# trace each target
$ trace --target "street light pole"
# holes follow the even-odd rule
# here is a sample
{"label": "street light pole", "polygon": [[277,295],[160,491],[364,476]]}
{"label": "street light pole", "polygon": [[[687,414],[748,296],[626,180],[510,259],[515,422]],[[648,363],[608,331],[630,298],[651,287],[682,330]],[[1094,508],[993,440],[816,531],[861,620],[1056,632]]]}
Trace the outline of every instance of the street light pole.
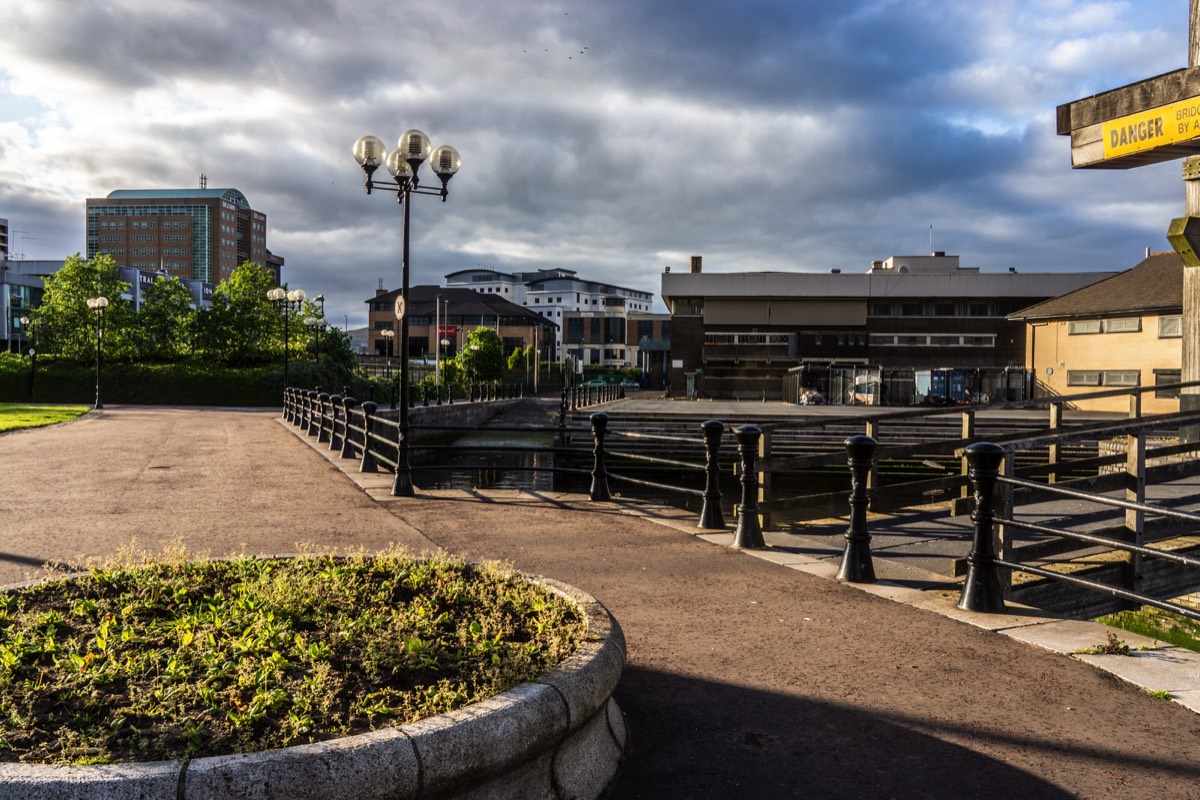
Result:
{"label": "street light pole", "polygon": [[[409,441],[409,336],[408,307],[410,269],[409,255],[411,195],[416,194],[439,195],[444,203],[448,195],[447,184],[461,166],[460,156],[454,148],[445,144],[431,149],[429,138],[420,130],[408,129],[400,136],[397,148],[389,153],[379,137],[368,135],[359,138],[353,147],[354,157],[366,174],[365,187],[368,195],[376,185],[395,189],[397,201],[403,208],[402,256],[401,260],[402,282],[400,299],[396,307],[396,315],[401,324],[399,349],[401,378],[397,465],[392,495],[409,497],[415,494],[408,457]],[[432,168],[442,183],[441,190],[420,188],[419,169],[426,159],[430,159]],[[395,182],[375,182],[372,174],[384,163]]]}
{"label": "street light pole", "polygon": [[92,310],[96,319],[96,345],[95,376],[96,394],[94,410],[103,410],[103,404],[101,398],[101,346],[103,314],[109,303],[108,299],[103,296],[93,298],[87,298],[86,303],[88,308]]}

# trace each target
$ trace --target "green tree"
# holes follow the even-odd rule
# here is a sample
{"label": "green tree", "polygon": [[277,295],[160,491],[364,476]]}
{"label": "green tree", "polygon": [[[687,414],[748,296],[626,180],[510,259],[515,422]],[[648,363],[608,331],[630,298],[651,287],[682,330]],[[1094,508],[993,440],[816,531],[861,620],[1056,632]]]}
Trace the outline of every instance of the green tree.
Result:
{"label": "green tree", "polygon": [[103,315],[102,353],[106,360],[123,360],[131,358],[136,353],[131,304],[121,296],[130,289],[130,285],[120,279],[119,268],[110,256],[102,253],[87,261],[77,253],[67,259],[59,270],[43,279],[44,291],[41,305],[33,312],[34,324],[38,331],[39,350],[86,362],[95,357],[97,315],[85,304],[88,298],[103,296],[110,302]]}
{"label": "green tree", "polygon": [[[197,318],[197,341],[210,355],[226,364],[238,366],[260,364],[282,356],[280,347],[283,337],[283,315],[266,296],[274,286],[272,275],[259,265],[246,261],[214,289],[211,307],[200,313]],[[289,329],[295,328],[298,321],[294,312],[289,312]],[[298,346],[301,331],[295,330]]]}
{"label": "green tree", "polygon": [[455,358],[470,379],[476,381],[497,381],[503,376],[506,360],[503,351],[503,342],[495,330],[488,328],[477,328],[468,334],[465,345]]}
{"label": "green tree", "polygon": [[170,360],[178,358],[190,344],[196,311],[193,307],[193,298],[190,292],[179,279],[160,275],[144,292],[137,316],[140,355],[144,358]]}

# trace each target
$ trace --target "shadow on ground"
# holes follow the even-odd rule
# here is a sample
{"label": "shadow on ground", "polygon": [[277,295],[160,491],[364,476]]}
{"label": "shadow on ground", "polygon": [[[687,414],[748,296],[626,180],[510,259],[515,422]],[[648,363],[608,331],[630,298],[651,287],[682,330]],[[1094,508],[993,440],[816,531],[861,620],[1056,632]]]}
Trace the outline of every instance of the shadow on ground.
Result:
{"label": "shadow on ground", "polygon": [[[1054,757],[1098,762],[1128,761],[1128,755],[1099,749],[1086,750],[1032,737],[1023,741],[932,719],[864,712],[846,705],[757,690],[631,666],[624,675],[615,697],[628,718],[629,742],[625,759],[607,800],[631,800],[635,798],[745,799],[754,798],[1066,798],[1079,796],[1018,767],[979,752],[990,744],[1009,752],[1025,749]],[[1149,754],[1142,759],[1146,768],[1200,777],[1200,765],[1160,762]],[[951,739],[969,742],[973,749],[955,744]]]}

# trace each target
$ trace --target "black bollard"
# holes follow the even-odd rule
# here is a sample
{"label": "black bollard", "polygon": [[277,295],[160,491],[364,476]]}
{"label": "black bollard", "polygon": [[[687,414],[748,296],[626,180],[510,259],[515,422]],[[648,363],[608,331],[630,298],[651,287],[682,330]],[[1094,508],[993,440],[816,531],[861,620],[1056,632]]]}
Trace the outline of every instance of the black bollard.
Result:
{"label": "black bollard", "polygon": [[718,451],[724,427],[722,421],[710,420],[701,424],[705,441],[706,453],[706,481],[703,505],[698,526],[703,529],[725,529],[725,523],[720,504],[722,495],[719,489],[719,474]]}
{"label": "black bollard", "polygon": [[324,443],[329,441],[329,437],[326,428],[326,415],[327,417],[326,407],[330,397],[328,393],[323,392],[318,395],[318,403],[319,411],[317,432],[317,443]]}
{"label": "black bollard", "polygon": [[340,451],[342,447],[341,435],[339,431],[339,420],[338,409],[342,406],[343,396],[335,394],[330,396],[330,414],[331,418],[329,438],[329,451]]}
{"label": "black bollard", "polygon": [[733,547],[746,549],[766,547],[758,514],[758,494],[759,484],[755,464],[762,431],[758,426],[745,425],[737,428],[735,432],[739,447],[741,462],[741,481],[742,485],[741,502],[738,508],[738,517]]}
{"label": "black bollard", "polygon": [[355,458],[358,456],[355,446],[354,439],[351,432],[351,415],[353,411],[358,405],[358,401],[354,398],[349,396],[345,396],[342,401],[344,422],[343,422],[341,450],[339,456],[341,459]]}
{"label": "black bollard", "polygon": [[968,475],[973,487],[975,507],[971,517],[974,524],[973,546],[967,557],[967,572],[957,607],[965,610],[989,613],[1004,612],[1005,604],[995,562],[995,548],[993,538],[994,510],[994,490],[1004,456],[1004,449],[995,443],[979,442],[966,447],[965,452],[968,463]]}
{"label": "black bollard", "polygon": [[869,499],[867,488],[868,478],[877,444],[876,439],[863,435],[849,437],[845,442],[851,477],[850,503],[850,523],[845,535],[846,543],[837,579],[845,581],[859,583],[872,583],[876,581],[870,547],[871,537],[868,532],[866,522]]}
{"label": "black bollard", "polygon": [[608,420],[608,415],[603,413],[597,413],[590,416],[595,444],[594,449],[594,466],[589,496],[592,501],[607,501],[611,500],[608,484],[604,450],[604,441]]}
{"label": "black bollard", "polygon": [[372,451],[373,445],[372,438],[372,419],[378,406],[374,401],[362,402],[363,424],[363,435],[359,473],[378,473],[378,464]]}

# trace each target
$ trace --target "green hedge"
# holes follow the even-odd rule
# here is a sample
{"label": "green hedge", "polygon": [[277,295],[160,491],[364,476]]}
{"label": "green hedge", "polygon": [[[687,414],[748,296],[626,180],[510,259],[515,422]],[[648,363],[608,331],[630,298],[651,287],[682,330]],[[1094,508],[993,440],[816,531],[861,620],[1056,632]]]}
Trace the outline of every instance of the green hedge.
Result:
{"label": "green hedge", "polygon": [[[200,362],[173,363],[106,364],[101,369],[101,396],[104,403],[125,404],[226,406],[280,406],[284,384],[282,365],[233,368]],[[35,382],[32,362],[28,357],[0,354],[0,402],[91,403],[95,400],[95,367],[43,356],[37,359]],[[299,362],[288,365],[291,385],[311,388],[321,386],[332,392],[340,392],[347,385],[364,396],[368,392],[366,380],[349,375],[344,368],[329,362]]]}

